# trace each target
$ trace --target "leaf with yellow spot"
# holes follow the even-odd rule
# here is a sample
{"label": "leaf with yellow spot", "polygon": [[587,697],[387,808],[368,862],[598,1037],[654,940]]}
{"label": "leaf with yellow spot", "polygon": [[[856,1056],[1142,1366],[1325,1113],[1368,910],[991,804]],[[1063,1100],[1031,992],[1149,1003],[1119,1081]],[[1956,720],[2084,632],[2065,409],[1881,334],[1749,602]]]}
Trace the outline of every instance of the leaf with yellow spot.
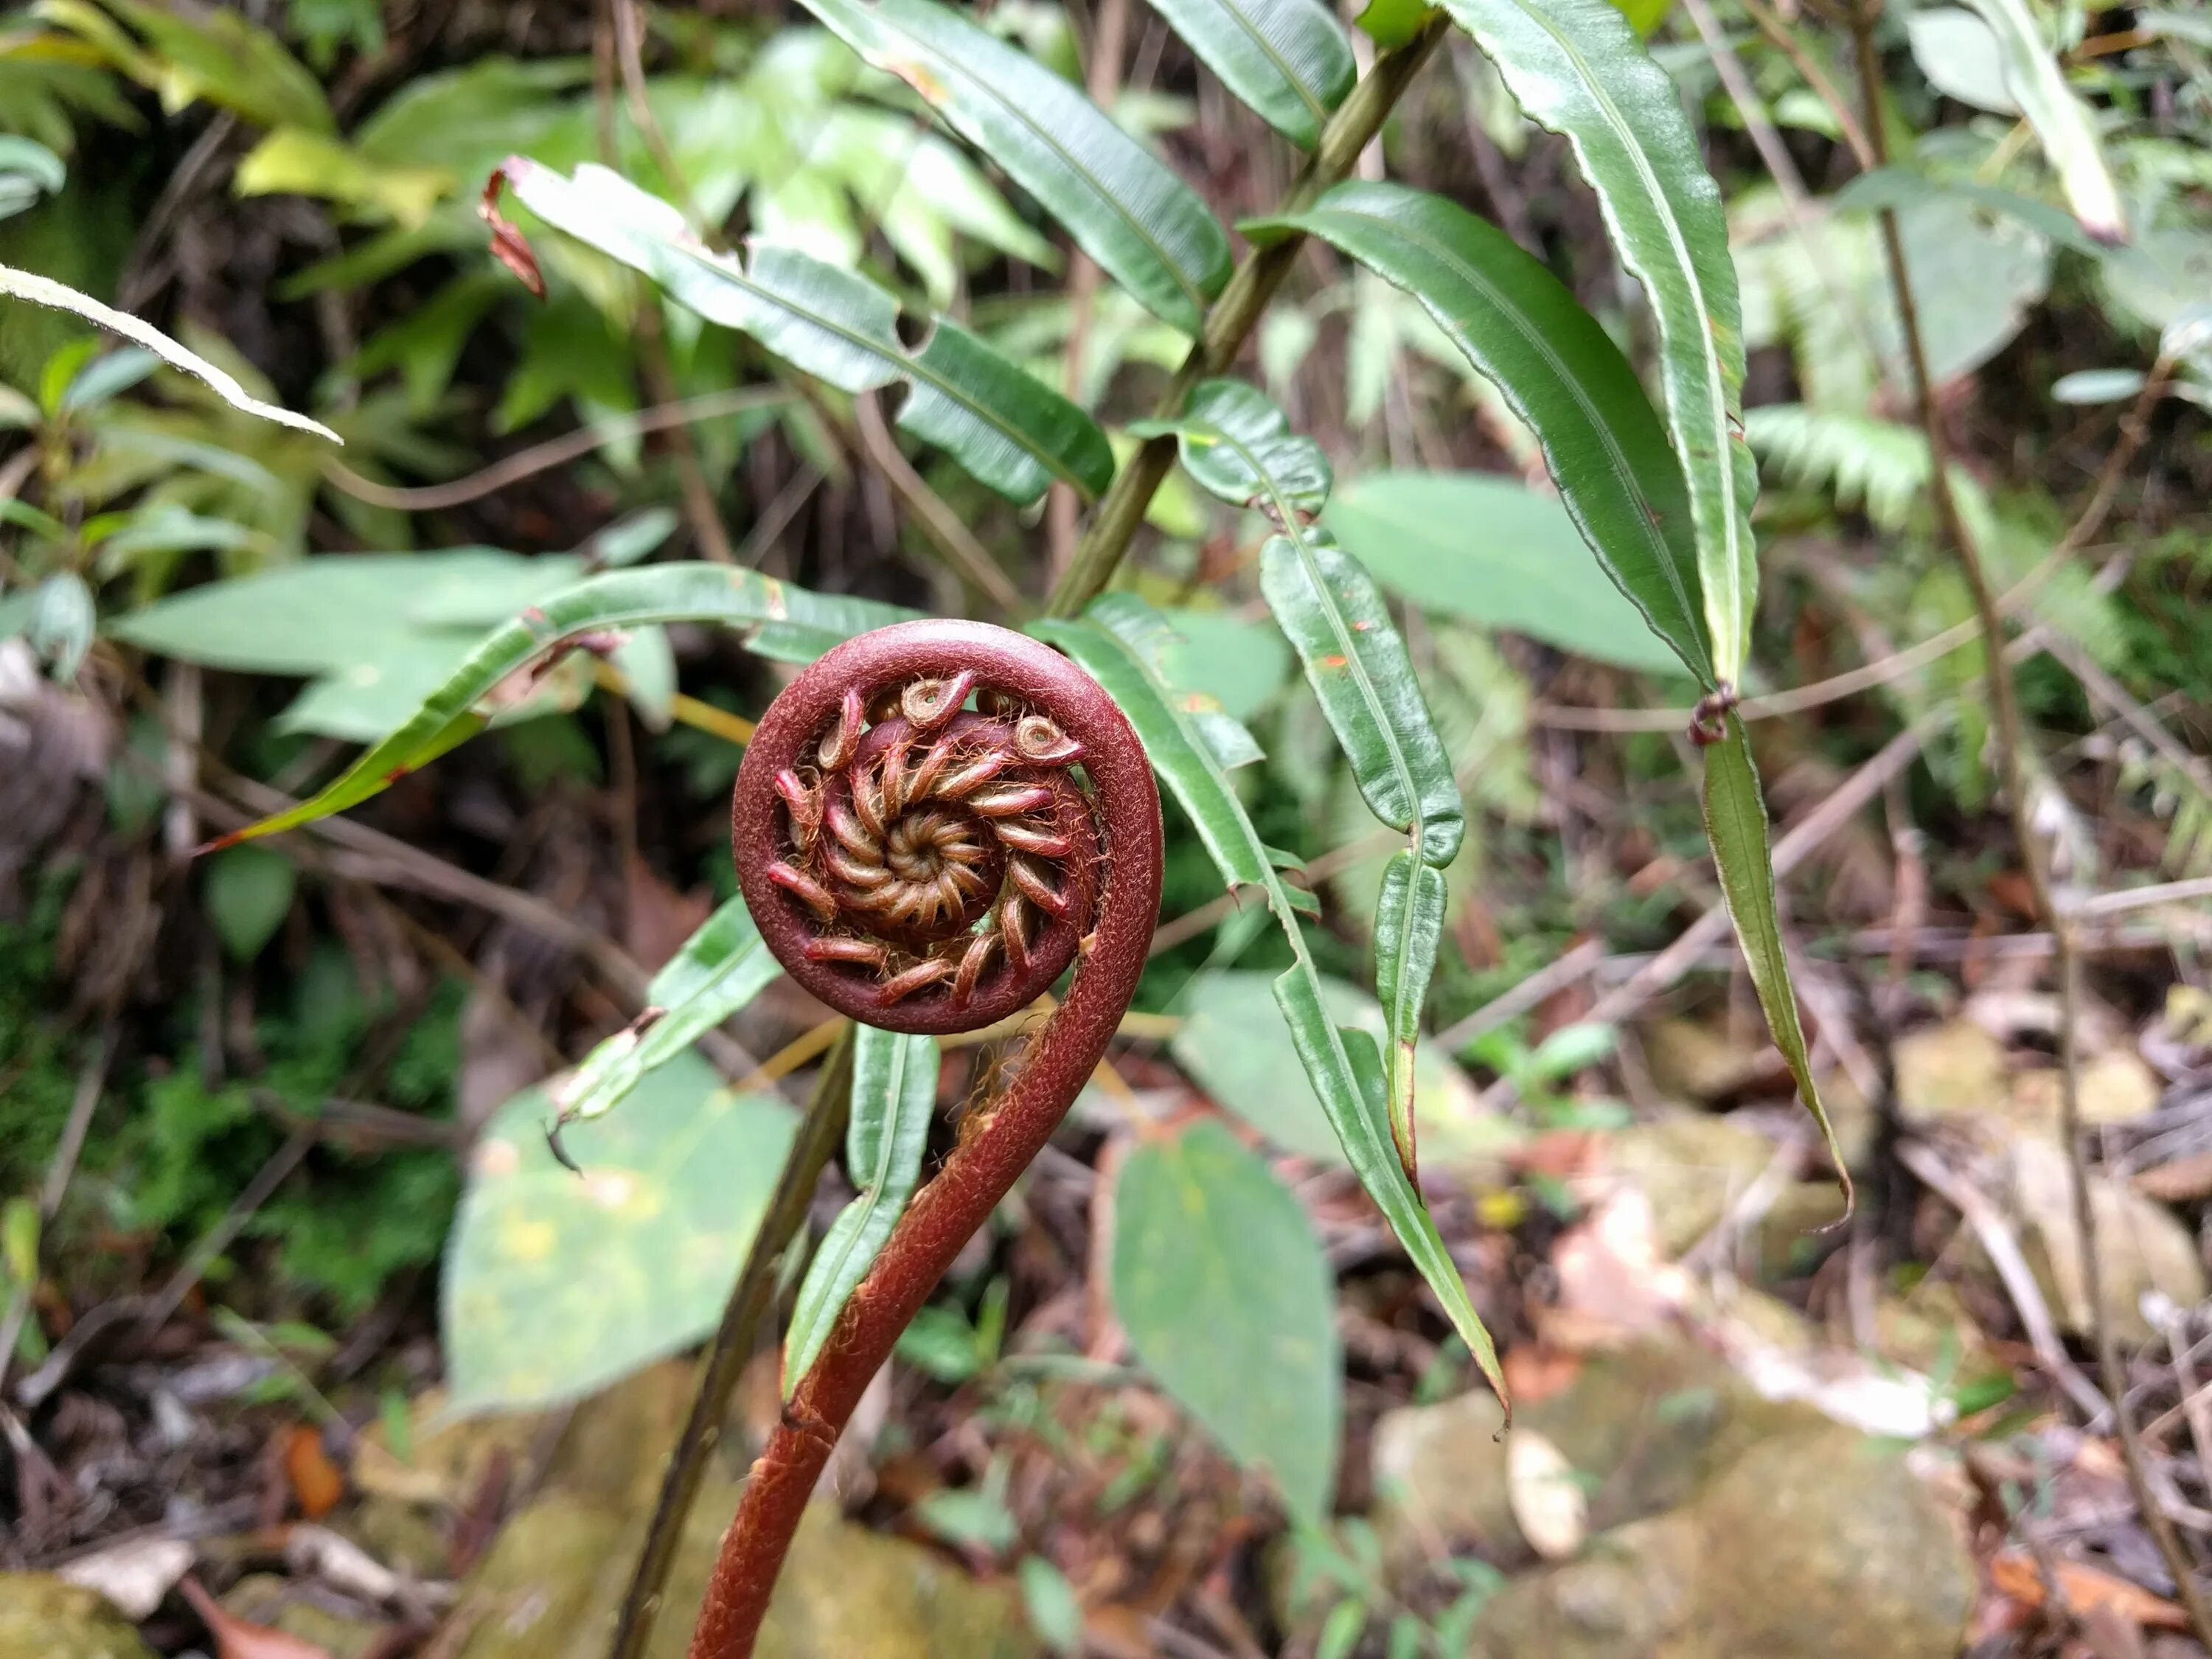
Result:
{"label": "leaf with yellow spot", "polygon": [[441,1320],[454,1411],[465,1413],[536,1406],[581,1396],[699,1339],[714,1326],[766,1204],[793,1127],[791,1109],[769,1095],[732,1095],[707,1062],[687,1050],[643,1076],[617,1113],[568,1129],[563,1145],[584,1172],[580,1177],[554,1161],[544,1133],[555,1109],[544,1085],[520,1094],[495,1113],[477,1152],[445,1267]]}

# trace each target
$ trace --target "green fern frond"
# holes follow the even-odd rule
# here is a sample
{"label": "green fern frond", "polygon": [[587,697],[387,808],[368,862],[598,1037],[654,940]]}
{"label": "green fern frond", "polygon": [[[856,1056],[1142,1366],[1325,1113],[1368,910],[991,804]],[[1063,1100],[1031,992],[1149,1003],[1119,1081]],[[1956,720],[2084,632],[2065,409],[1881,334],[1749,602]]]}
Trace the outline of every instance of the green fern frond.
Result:
{"label": "green fern frond", "polygon": [[1863,511],[1879,530],[1893,534],[1905,528],[1929,480],[1929,461],[1926,437],[1912,427],[1864,415],[1816,411],[1801,405],[1771,405],[1746,412],[1746,434],[1755,453],[1791,488],[1827,493],[1839,509]]}

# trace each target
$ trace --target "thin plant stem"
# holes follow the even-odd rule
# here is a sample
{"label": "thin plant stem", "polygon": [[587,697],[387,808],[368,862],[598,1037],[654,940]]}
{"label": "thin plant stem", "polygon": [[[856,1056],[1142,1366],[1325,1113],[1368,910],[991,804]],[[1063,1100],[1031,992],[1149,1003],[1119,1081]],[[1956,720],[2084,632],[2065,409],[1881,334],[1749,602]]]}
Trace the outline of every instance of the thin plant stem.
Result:
{"label": "thin plant stem", "polygon": [[[1896,215],[1886,208],[1878,217],[1920,421],[1929,448],[1931,491],[1940,539],[1949,548],[1971,592],[1984,640],[1986,690],[1992,713],[1996,762],[2020,858],[2039,917],[2052,935],[2059,990],[2060,1090],[2062,1134],[2069,1167],[2082,1279],[2101,1386],[2112,1407],[2115,1431],[2139,1513],[2174,1582],[2176,1594],[2199,1640],[2212,1650],[2212,1608],[2195,1578],[2193,1564],[2153,1489],[2128,1394],[2125,1369],[2107,1310],[2080,1114],[2077,1028],[2081,982],[2075,919],[2056,902],[2047,861],[2035,828],[2028,743],[2014,677],[2002,646],[2003,622],[1986,568],[1960,514],[1948,474],[1948,453]],[[1860,0],[1850,19],[1866,129],[1878,165],[1887,165],[1881,65],[1873,34],[1881,0]]]}
{"label": "thin plant stem", "polygon": [[[2057,570],[2097,532],[2109,514],[2118,488],[2148,436],[2149,412],[2164,393],[2173,364],[2163,355],[2148,372],[2102,468],[2087,503],[2054,550],[1996,600],[1999,618],[2016,616]],[[1828,678],[1767,696],[1745,698],[1737,707],[1738,717],[1749,720],[1802,713],[1899,679],[1984,636],[1983,619],[1978,615],[1900,651]],[[1629,709],[1538,703],[1529,710],[1530,723],[1556,729],[1605,732],[1678,731],[1697,714],[1695,708]]]}
{"label": "thin plant stem", "polygon": [[[458,507],[626,439],[667,430],[672,427],[784,405],[796,400],[796,394],[784,386],[738,387],[650,408],[631,414],[612,416],[507,456],[462,478],[447,483],[415,487],[394,487],[362,476],[331,457],[322,463],[323,477],[343,492],[374,507],[407,512],[430,512]],[[0,501],[10,495],[0,479]]]}
{"label": "thin plant stem", "polygon": [[980,589],[1007,615],[1017,618],[1027,609],[1021,592],[950,506],[932,489],[899,449],[878,407],[874,394],[863,392],[853,400],[854,421],[866,454],[914,515],[925,535],[956,573]]}
{"label": "thin plant stem", "polygon": [[752,1353],[762,1319],[768,1310],[783,1255],[804,1225],[820,1175],[843,1139],[850,1106],[853,1043],[849,1024],[831,1049],[820,1074],[705,1358],[687,1420],[669,1459],[651,1521],[618,1615],[608,1659],[643,1659],[662,1607],[662,1594],[709,1456],[720,1439],[735,1386]]}
{"label": "thin plant stem", "polygon": [[[1331,118],[1316,149],[1286,196],[1285,211],[1300,211],[1328,188],[1347,177],[1406,88],[1452,26],[1440,11],[1407,43],[1382,54]],[[1121,470],[1095,512],[1088,532],[1045,603],[1048,616],[1074,617],[1110,583],[1176,454],[1172,436],[1149,439]],[[1159,419],[1173,418],[1196,383],[1228,368],[1243,346],[1297,258],[1305,239],[1296,232],[1272,240],[1247,255],[1207,313],[1200,338],[1187,356],[1153,411]]]}
{"label": "thin plant stem", "polygon": [[1808,86],[1837,121],[1838,131],[1863,171],[1875,167],[1875,153],[1850,104],[1809,50],[1796,36],[1783,20],[1761,0],[1738,0],[1739,5],[1764,34],[1789,58]]}

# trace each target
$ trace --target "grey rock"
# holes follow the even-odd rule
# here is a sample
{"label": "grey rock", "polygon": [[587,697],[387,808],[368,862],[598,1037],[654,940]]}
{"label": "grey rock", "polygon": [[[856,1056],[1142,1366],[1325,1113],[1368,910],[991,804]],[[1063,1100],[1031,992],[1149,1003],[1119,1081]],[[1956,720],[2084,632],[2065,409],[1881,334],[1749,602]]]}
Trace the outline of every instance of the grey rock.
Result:
{"label": "grey rock", "polygon": [[1607,1137],[1604,1156],[1613,1171],[1645,1194],[1653,1207],[1655,1237],[1664,1255],[1677,1258],[1721,1222],[1733,1200],[1763,1173],[1775,1156],[1775,1143],[1755,1129],[1729,1118],[1683,1115],[1630,1126]]}
{"label": "grey rock", "polygon": [[[1807,1429],[1826,1422],[1811,1407],[1770,1402],[1757,1395],[1717,1356],[1682,1340],[1653,1340],[1589,1358],[1572,1383],[1559,1394],[1520,1406],[1516,1420],[1546,1437],[1590,1481],[1590,1523],[1595,1529],[1613,1527],[1683,1503],[1710,1477],[1759,1437]],[[1473,1545],[1496,1560],[1515,1564],[1530,1554],[1509,1505],[1505,1444],[1497,1438],[1503,1414],[1494,1397],[1480,1390],[1436,1405],[1394,1410],[1379,1420],[1374,1437],[1375,1523],[1388,1559],[1402,1565],[1460,1546]]]}
{"label": "grey rock", "polygon": [[1761,1442],[1742,1453],[1682,1508],[1626,1525],[1593,1540],[1577,1560],[1515,1580],[1486,1608],[1475,1639],[1485,1659],[1543,1654],[1549,1659],[1827,1659],[1839,1655],[1881,1655],[1882,1659],[1953,1659],[1974,1602],[1974,1567],[1952,1519],[1892,1446],[1826,1424]]}

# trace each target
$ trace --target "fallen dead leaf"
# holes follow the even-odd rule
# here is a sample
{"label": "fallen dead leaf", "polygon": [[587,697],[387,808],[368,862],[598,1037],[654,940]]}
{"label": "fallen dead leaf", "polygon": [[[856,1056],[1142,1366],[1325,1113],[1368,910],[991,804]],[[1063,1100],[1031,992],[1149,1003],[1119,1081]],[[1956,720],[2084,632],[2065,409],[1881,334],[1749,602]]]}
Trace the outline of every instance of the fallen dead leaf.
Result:
{"label": "fallen dead leaf", "polygon": [[2136,1189],[2146,1196],[2164,1202],[2179,1204],[2194,1202],[2212,1195],[2212,1148],[2184,1155],[2157,1166],[2137,1172],[2132,1179]]}
{"label": "fallen dead leaf", "polygon": [[1554,1443],[1534,1430],[1522,1427],[1511,1430],[1507,1437],[1508,1500],[1516,1524],[1534,1551],[1546,1560],[1570,1558],[1579,1550],[1588,1533],[1588,1496],[1578,1474]]}
{"label": "fallen dead leaf", "polygon": [[196,1579],[188,1575],[177,1586],[214,1638],[217,1659],[333,1659],[326,1648],[285,1632],[248,1622],[228,1613]]}
{"label": "fallen dead leaf", "polygon": [[135,1623],[149,1619],[195,1560],[195,1549],[189,1541],[179,1539],[145,1539],[122,1543],[68,1563],[58,1570],[58,1577],[99,1594]]}
{"label": "fallen dead leaf", "polygon": [[1663,1259],[1656,1236],[1651,1200],[1639,1188],[1622,1188],[1607,1197],[1583,1222],[1563,1235],[1553,1249],[1553,1265],[1559,1285],[1558,1303],[1541,1315],[1542,1336],[1559,1348],[1574,1352],[1604,1346],[1670,1323],[1682,1306],[1690,1287],[1687,1274]]}
{"label": "fallen dead leaf", "polygon": [[[2083,1615],[2103,1609],[2136,1626],[2177,1630],[2187,1629],[2186,1614],[2176,1603],[2157,1595],[2128,1580],[2083,1562],[2061,1559],[2051,1562],[2052,1573],[2069,1608]],[[2049,1595],[2037,1563],[2025,1551],[2006,1551],[1992,1559],[1990,1570],[1992,1582],[2002,1593],[2031,1607],[2042,1607]]]}
{"label": "fallen dead leaf", "polygon": [[[357,1600],[384,1605],[398,1601],[405,1587],[399,1577],[350,1540],[319,1526],[301,1524],[290,1527],[284,1540],[285,1565],[297,1576],[319,1577],[333,1588]],[[411,1588],[420,1592],[427,1588],[417,1583]]]}
{"label": "fallen dead leaf", "polygon": [[328,1514],[343,1497],[345,1486],[343,1475],[331,1460],[319,1431],[309,1425],[295,1425],[286,1432],[283,1450],[283,1462],[287,1477],[304,1516],[313,1522]]}
{"label": "fallen dead leaf", "polygon": [[1503,1370],[1508,1390],[1518,1407],[1530,1406],[1564,1392],[1582,1371],[1584,1362],[1579,1354],[1553,1348],[1540,1341],[1516,1343],[1504,1355]]}

